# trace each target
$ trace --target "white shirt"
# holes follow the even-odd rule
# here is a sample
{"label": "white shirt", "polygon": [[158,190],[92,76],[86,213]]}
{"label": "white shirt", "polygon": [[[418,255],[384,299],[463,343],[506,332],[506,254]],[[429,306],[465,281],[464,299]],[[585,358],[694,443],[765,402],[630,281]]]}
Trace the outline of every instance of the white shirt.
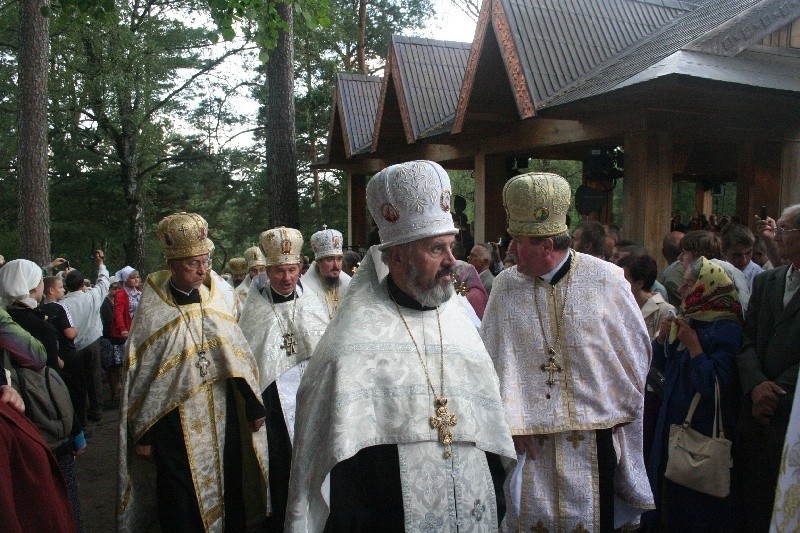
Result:
{"label": "white shirt", "polygon": [[74,341],[76,350],[80,350],[88,346],[102,336],[102,322],[100,316],[100,309],[109,289],[109,273],[105,265],[101,264],[98,271],[98,275],[95,287],[85,291],[68,292],[60,303],[69,311],[78,330],[78,334]]}

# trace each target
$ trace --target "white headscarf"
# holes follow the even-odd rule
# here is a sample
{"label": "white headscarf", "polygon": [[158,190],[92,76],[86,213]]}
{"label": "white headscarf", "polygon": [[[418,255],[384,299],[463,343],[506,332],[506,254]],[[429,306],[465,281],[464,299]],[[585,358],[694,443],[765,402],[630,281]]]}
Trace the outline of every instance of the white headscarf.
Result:
{"label": "white headscarf", "polygon": [[120,270],[116,272],[115,276],[124,284],[127,280],[131,273],[136,270],[130,266],[126,266]]}
{"label": "white headscarf", "polygon": [[30,297],[30,291],[37,288],[42,279],[42,269],[35,263],[25,259],[17,259],[7,262],[0,270],[0,298],[4,299],[3,304],[5,306],[15,302],[20,302],[31,308],[35,308],[39,303]]}

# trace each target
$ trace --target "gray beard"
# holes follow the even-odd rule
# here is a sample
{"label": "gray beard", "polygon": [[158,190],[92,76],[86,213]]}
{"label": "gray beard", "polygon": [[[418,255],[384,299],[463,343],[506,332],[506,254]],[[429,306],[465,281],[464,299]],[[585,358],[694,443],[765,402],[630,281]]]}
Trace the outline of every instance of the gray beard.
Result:
{"label": "gray beard", "polygon": [[432,287],[427,287],[418,282],[420,273],[416,265],[413,260],[409,258],[409,266],[408,279],[412,292],[412,296],[422,305],[428,307],[437,307],[446,302],[451,298],[454,293],[453,285],[449,283],[443,287],[436,278]]}

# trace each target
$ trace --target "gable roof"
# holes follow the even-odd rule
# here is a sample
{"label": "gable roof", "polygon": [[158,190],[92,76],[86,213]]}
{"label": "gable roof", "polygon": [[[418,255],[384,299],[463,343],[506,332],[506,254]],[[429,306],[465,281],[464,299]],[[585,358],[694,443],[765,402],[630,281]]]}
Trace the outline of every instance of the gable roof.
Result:
{"label": "gable roof", "polygon": [[469,43],[400,36],[392,36],[375,127],[376,134],[372,144],[372,151],[377,150],[384,115],[391,111],[386,108],[391,87],[396,95],[405,137],[408,143],[450,131],[454,117],[458,94],[462,84],[470,47]]}
{"label": "gable roof", "polygon": [[[349,158],[368,151],[373,139],[375,120],[380,92],[382,78],[378,77],[347,73],[338,73],[328,143],[328,162],[335,158],[334,150],[344,148],[344,157]],[[343,146],[336,146],[339,142]]]}
{"label": "gable roof", "polygon": [[475,42],[470,55],[467,77],[461,91],[455,129],[460,129],[474,83],[482,83],[475,78],[477,66],[486,45],[485,39],[491,34],[495,35],[516,103],[519,118],[531,118],[543,102],[596,68],[691,9],[693,4],[673,0],[651,1],[618,0],[485,0],[478,23]]}
{"label": "gable roof", "polygon": [[697,8],[601,66],[589,75],[542,102],[541,108],[552,107],[602,94],[638,81],[643,81],[660,70],[660,74],[692,72],[699,77],[706,77],[706,73],[696,67],[705,62],[720,72],[725,69],[738,69],[737,63],[741,63],[742,71],[739,76],[722,75],[721,81],[742,82],[746,72],[754,69],[765,72],[770,79],[780,75],[780,62],[744,53],[730,61],[723,61],[722,56],[735,56],[762,39],[774,30],[800,16],[800,4],[775,11],[776,3],[786,7],[786,2],[775,0],[708,0],[701,3]]}

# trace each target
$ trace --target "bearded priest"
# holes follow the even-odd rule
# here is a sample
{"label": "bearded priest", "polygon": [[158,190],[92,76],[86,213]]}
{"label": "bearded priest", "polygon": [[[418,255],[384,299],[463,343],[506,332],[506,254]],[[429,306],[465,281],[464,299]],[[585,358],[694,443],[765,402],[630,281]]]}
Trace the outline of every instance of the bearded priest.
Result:
{"label": "bearded priest", "polygon": [[329,315],[329,319],[333,318],[334,314],[347,290],[351,277],[342,270],[343,248],[343,235],[337,230],[331,229],[324,225],[322,230],[315,232],[311,237],[310,242],[315,258],[302,280],[306,288],[316,293],[323,300]]}
{"label": "bearded priest", "polygon": [[352,279],[346,296],[314,352],[298,392],[295,444],[286,523],[287,531],[496,531],[504,509],[502,483],[515,455],[500,396],[498,380],[484,346],[463,306],[453,297],[453,249],[456,231],[450,211],[451,181],[440,165],[429,161],[414,161],[388,167],[373,177],[367,187],[367,204],[379,228],[381,244],[373,247]]}

